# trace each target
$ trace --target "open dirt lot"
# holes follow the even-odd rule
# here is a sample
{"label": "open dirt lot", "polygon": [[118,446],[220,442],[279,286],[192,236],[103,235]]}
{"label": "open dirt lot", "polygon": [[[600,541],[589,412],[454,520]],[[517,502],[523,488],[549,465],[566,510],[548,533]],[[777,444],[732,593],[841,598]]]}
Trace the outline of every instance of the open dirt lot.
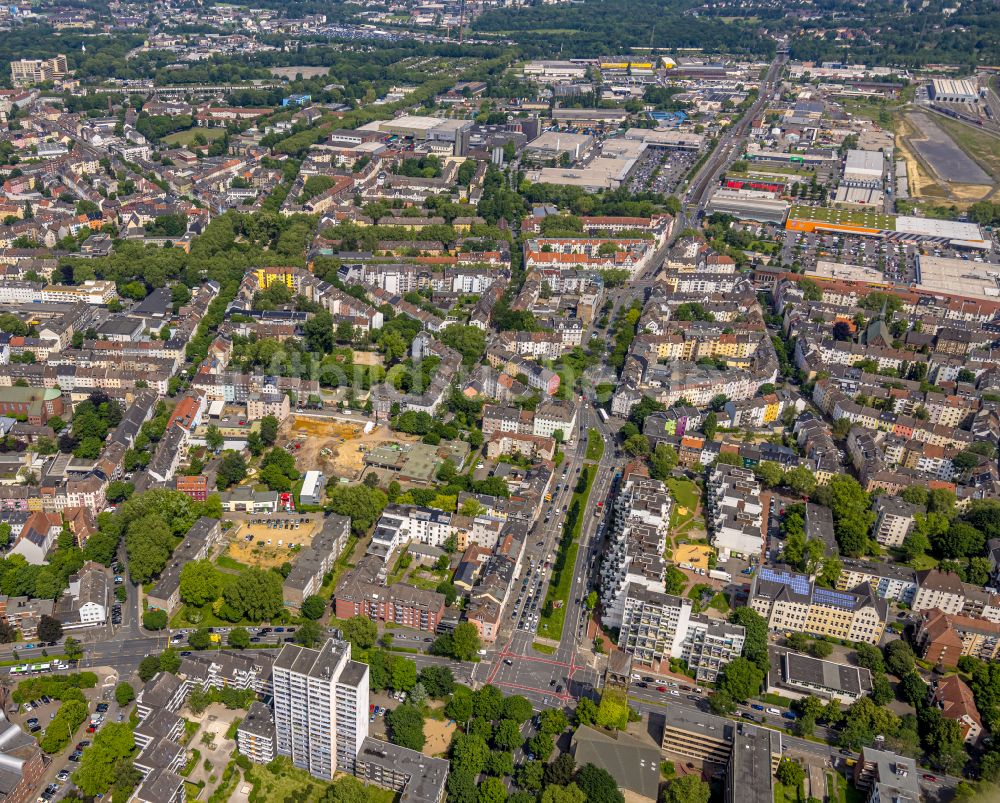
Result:
{"label": "open dirt lot", "polygon": [[674,561],[678,564],[686,564],[702,570],[707,571],[709,567],[708,556],[713,552],[712,548],[706,545],[690,544],[681,544],[675,549],[674,556]]}
{"label": "open dirt lot", "polygon": [[426,742],[422,751],[426,756],[439,756],[446,753],[456,726],[453,722],[443,722],[432,719],[426,719],[424,726]]}
{"label": "open dirt lot", "polygon": [[[298,526],[291,524],[287,527],[272,527],[267,524],[255,524],[248,522],[241,522],[233,529],[230,543],[225,554],[241,563],[264,568],[269,568],[280,565],[291,558],[293,543],[302,547],[310,545],[314,536],[322,526],[322,516],[306,516],[304,522],[298,521],[298,517],[293,517]],[[271,524],[283,522],[271,520]],[[247,542],[246,537],[251,535],[251,540]],[[264,546],[258,545],[263,540]]]}
{"label": "open dirt lot", "polygon": [[287,438],[302,443],[301,448],[294,452],[299,470],[318,469],[328,476],[344,477],[353,480],[359,479],[364,467],[363,457],[365,452],[383,443],[416,442],[417,438],[389,430],[387,426],[379,426],[365,436],[360,426],[332,420],[294,416],[286,434]]}
{"label": "open dirt lot", "polygon": [[308,78],[327,75],[329,72],[329,67],[313,66],[292,66],[288,67],[273,67],[268,69],[272,74],[278,77],[283,77],[291,79],[295,78],[297,74],[301,74],[303,78]]}

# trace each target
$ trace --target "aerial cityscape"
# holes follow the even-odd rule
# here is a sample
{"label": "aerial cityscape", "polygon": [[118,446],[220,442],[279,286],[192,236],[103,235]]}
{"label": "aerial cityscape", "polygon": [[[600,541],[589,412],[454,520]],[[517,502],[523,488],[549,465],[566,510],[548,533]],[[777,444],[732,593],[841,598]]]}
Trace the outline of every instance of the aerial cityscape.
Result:
{"label": "aerial cityscape", "polygon": [[0,803],[927,803],[1000,803],[1000,6],[988,0],[854,3],[805,0],[165,0],[28,0],[0,10]]}

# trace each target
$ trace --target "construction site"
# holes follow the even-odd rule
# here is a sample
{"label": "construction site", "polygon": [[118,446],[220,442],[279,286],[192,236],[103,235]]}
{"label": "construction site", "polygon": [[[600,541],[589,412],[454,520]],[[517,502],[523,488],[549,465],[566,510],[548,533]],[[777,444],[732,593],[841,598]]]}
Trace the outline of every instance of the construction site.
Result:
{"label": "construction site", "polygon": [[282,434],[285,442],[293,445],[291,451],[296,458],[296,464],[300,471],[319,470],[328,477],[336,477],[351,481],[359,480],[365,468],[364,455],[379,447],[403,443],[417,443],[418,438],[390,430],[386,425],[351,423],[340,419],[294,415],[287,420]]}

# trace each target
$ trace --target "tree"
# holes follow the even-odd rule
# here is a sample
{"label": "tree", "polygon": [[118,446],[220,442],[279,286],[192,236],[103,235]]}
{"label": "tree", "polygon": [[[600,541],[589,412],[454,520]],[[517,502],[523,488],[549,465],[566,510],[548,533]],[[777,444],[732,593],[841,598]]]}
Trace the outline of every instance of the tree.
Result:
{"label": "tree", "polygon": [[581,697],[577,704],[574,714],[574,721],[579,725],[584,725],[591,726],[596,724],[598,712],[598,706],[590,697]]}
{"label": "tree", "polygon": [[455,688],[455,693],[445,706],[445,714],[450,718],[458,722],[466,722],[472,717],[473,709],[473,704],[472,693],[465,687],[460,686]]}
{"label": "tree", "polygon": [[259,435],[263,444],[269,447],[274,445],[277,439],[279,424],[278,418],[272,415],[267,415],[260,420],[259,429]]}
{"label": "tree", "polygon": [[551,754],[554,747],[554,743],[552,737],[540,731],[532,737],[526,742],[525,747],[528,753],[542,761],[546,761]]}
{"label": "tree", "polygon": [[381,490],[369,488],[362,484],[350,486],[338,486],[328,491],[328,506],[331,511],[351,518],[352,531],[357,535],[365,534],[381,514],[388,501],[387,497]]}
{"label": "tree", "polygon": [[495,777],[485,778],[478,788],[477,799],[478,803],[506,803],[508,798],[506,788],[501,780]]}
{"label": "tree", "polygon": [[833,647],[829,642],[821,640],[814,640],[809,646],[809,654],[814,657],[822,659],[827,657],[832,653]]}
{"label": "tree", "polygon": [[759,693],[763,678],[763,674],[756,664],[744,657],[738,657],[724,667],[722,677],[718,685],[719,690],[728,693],[735,700],[744,702]]}
{"label": "tree", "polygon": [[763,674],[768,671],[770,664],[768,652],[768,625],[766,621],[759,613],[748,607],[742,607],[734,609],[730,614],[729,619],[731,623],[742,625],[745,630],[745,636],[743,656],[753,662]]}
{"label": "tree", "polygon": [[218,570],[211,560],[196,560],[185,564],[181,569],[179,581],[179,593],[182,600],[187,603],[200,607],[217,599],[219,595],[219,588],[221,580]]}
{"label": "tree", "polygon": [[761,461],[754,469],[755,476],[767,487],[772,488],[779,486],[782,483],[785,473],[778,463],[771,461]]}
{"label": "tree", "polygon": [[650,449],[648,440],[643,434],[635,434],[626,439],[624,443],[624,448],[627,453],[633,456],[642,456],[650,454]]}
{"label": "tree", "polygon": [[477,803],[477,788],[475,775],[466,770],[460,770],[452,768],[448,775],[446,784],[447,800],[451,803]]}
{"label": "tree", "polygon": [[915,669],[915,656],[913,650],[906,641],[900,639],[889,642],[883,649],[885,668],[899,679]]}
{"label": "tree", "polygon": [[485,740],[480,736],[472,734],[456,734],[452,741],[451,748],[451,756],[452,768],[469,772],[475,776],[482,772],[489,754],[489,749]]}
{"label": "tree", "polygon": [[467,366],[475,365],[486,351],[486,332],[476,327],[457,324],[452,324],[441,331],[438,337],[441,341],[461,354],[463,363]]}
{"label": "tree", "polygon": [[430,696],[436,699],[441,699],[452,693],[455,685],[453,673],[448,666],[429,665],[420,670],[417,681],[422,684]]}
{"label": "tree", "polygon": [[530,702],[524,697],[520,695],[512,695],[505,698],[502,704],[501,714],[501,718],[505,720],[511,720],[518,724],[522,724],[527,721],[532,717],[533,710]]}
{"label": "tree", "polygon": [[727,692],[720,690],[710,695],[708,699],[710,710],[717,715],[722,716],[726,716],[736,711],[736,704],[731,695]]}
{"label": "tree", "polygon": [[295,643],[301,646],[313,648],[322,640],[324,632],[323,628],[317,621],[311,620],[307,620],[298,627],[294,636]]}
{"label": "tree", "polygon": [[588,763],[579,769],[575,777],[574,781],[584,794],[588,803],[624,803],[624,796],[618,787],[616,780],[607,771],[592,764]]}
{"label": "tree", "polygon": [[662,799],[663,803],[708,803],[710,796],[710,787],[696,775],[686,775],[671,780],[667,782]]}
{"label": "tree", "polygon": [[113,504],[118,504],[125,501],[131,496],[134,491],[134,486],[132,483],[123,481],[114,481],[109,484],[106,493],[107,501]]}
{"label": "tree", "polygon": [[468,622],[463,622],[456,626],[454,631],[451,635],[451,648],[450,655],[460,661],[469,661],[473,659],[481,648],[481,643],[478,630],[474,625]]}
{"label": "tree", "polygon": [[149,630],[161,630],[166,629],[168,622],[168,618],[166,612],[160,609],[148,610],[143,615],[143,627]]}
{"label": "tree", "polygon": [[326,610],[326,602],[324,598],[316,595],[312,595],[304,599],[300,611],[303,617],[313,620],[317,620],[321,618]]}
{"label": "tree", "polygon": [[225,443],[225,439],[218,427],[211,423],[206,429],[205,436],[206,446],[213,451],[219,451]]}
{"label": "tree", "polygon": [[81,642],[73,637],[69,636],[64,640],[64,651],[68,659],[78,661],[82,658],[84,651]]}
{"label": "tree", "polygon": [[665,481],[677,464],[678,460],[678,456],[676,450],[672,447],[664,443],[658,443],[649,459],[650,475],[655,479]]}
{"label": "tree", "polygon": [[556,708],[550,708],[542,711],[539,715],[539,729],[542,734],[550,736],[555,736],[561,733],[567,728],[569,724],[565,714],[562,709]]}
{"label": "tree", "polygon": [[312,315],[306,322],[303,327],[304,338],[306,346],[309,351],[329,354],[334,350],[336,344],[333,326],[333,317],[328,311],[321,309]]}
{"label": "tree", "polygon": [[282,582],[280,576],[274,572],[255,568],[249,568],[240,573],[226,588],[223,595],[226,603],[238,617],[255,623],[273,619],[282,609]]}
{"label": "tree", "polygon": [[585,803],[585,795],[574,782],[566,786],[551,785],[545,788],[541,798],[541,803]]}
{"label": "tree", "polygon": [[530,760],[525,762],[515,770],[514,779],[519,788],[532,792],[536,792],[540,790],[543,782],[544,766],[541,761],[534,760]]}
{"label": "tree", "polygon": [[932,546],[936,554],[943,558],[950,559],[975,556],[982,554],[985,544],[985,535],[973,526],[965,522],[958,521],[951,524],[947,532],[932,540]]}
{"label": "tree", "polygon": [[521,745],[523,741],[518,724],[512,720],[505,720],[500,721],[494,729],[492,740],[493,744],[498,750],[511,751],[515,749]]}
{"label": "tree", "polygon": [[390,658],[389,670],[390,674],[390,686],[397,691],[409,691],[416,684],[417,680],[416,665],[412,660],[398,655],[392,655]]}
{"label": "tree", "polygon": [[118,778],[120,762],[131,757],[135,750],[135,743],[130,723],[109,723],[97,731],[93,738],[93,743],[83,754],[79,768],[73,776],[73,781],[81,792],[88,798],[107,793]]}
{"label": "tree", "polygon": [[327,796],[323,799],[323,803],[367,803],[369,798],[368,791],[363,783],[353,776],[343,775],[329,789]]}
{"label": "tree", "polygon": [[224,452],[217,471],[217,476],[216,483],[219,490],[224,490],[241,481],[245,478],[247,469],[245,461],[240,453],[230,450]]}
{"label": "tree", "polygon": [[415,705],[403,704],[388,712],[385,716],[390,742],[417,751],[421,750],[425,743],[423,714]]}
{"label": "tree", "polygon": [[206,649],[210,646],[211,642],[210,634],[207,628],[200,628],[188,635],[188,643],[194,650],[202,650]]}
{"label": "tree", "polygon": [[873,674],[880,674],[885,672],[885,665],[881,651],[876,647],[870,644],[863,642],[857,642],[855,645],[856,658],[859,665],[870,670]]}
{"label": "tree", "polygon": [[707,440],[713,440],[718,428],[718,419],[715,411],[710,411],[702,422],[701,429]]}
{"label": "tree", "polygon": [[346,620],[340,625],[345,639],[349,641],[356,650],[367,650],[374,646],[378,637],[378,632],[375,623],[366,617],[358,615]]}
{"label": "tree", "polygon": [[159,655],[148,655],[141,660],[138,669],[138,674],[140,679],[144,684],[157,675],[160,671],[160,659]]}
{"label": "tree", "polygon": [[235,649],[246,649],[251,645],[249,631],[243,627],[236,627],[231,629],[227,637],[228,646]]}
{"label": "tree", "polygon": [[575,762],[571,753],[560,753],[553,761],[546,765],[544,772],[544,780],[547,785],[553,784],[564,786],[570,783],[573,779],[575,771]]}
{"label": "tree", "polygon": [[799,790],[805,778],[805,771],[799,763],[787,757],[783,757],[780,761],[775,774],[777,778],[784,786],[794,790]]}
{"label": "tree", "polygon": [[892,687],[885,674],[875,674],[872,679],[872,690],[870,694],[872,701],[879,706],[883,706],[892,701],[895,697]]}
{"label": "tree", "polygon": [[37,628],[37,636],[40,641],[50,643],[58,641],[63,636],[63,630],[61,622],[53,617],[43,614],[40,618]]}
{"label": "tree", "polygon": [[127,682],[120,682],[115,689],[115,698],[118,705],[123,708],[135,699],[135,691],[131,684]]}
{"label": "tree", "polygon": [[803,497],[811,496],[816,489],[817,483],[815,476],[809,469],[804,466],[797,466],[785,472],[783,481],[786,486],[798,494]]}

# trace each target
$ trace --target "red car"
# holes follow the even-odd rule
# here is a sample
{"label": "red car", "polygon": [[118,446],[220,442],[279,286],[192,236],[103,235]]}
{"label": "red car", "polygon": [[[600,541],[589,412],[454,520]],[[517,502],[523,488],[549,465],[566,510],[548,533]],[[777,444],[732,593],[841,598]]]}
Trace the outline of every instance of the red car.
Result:
{"label": "red car", "polygon": [[923,776],[923,780],[930,782],[937,782],[938,780],[936,776],[928,774],[924,774]]}
{"label": "red car", "polygon": [[666,687],[662,686],[657,687],[657,689],[658,692],[664,693],[667,691]]}

